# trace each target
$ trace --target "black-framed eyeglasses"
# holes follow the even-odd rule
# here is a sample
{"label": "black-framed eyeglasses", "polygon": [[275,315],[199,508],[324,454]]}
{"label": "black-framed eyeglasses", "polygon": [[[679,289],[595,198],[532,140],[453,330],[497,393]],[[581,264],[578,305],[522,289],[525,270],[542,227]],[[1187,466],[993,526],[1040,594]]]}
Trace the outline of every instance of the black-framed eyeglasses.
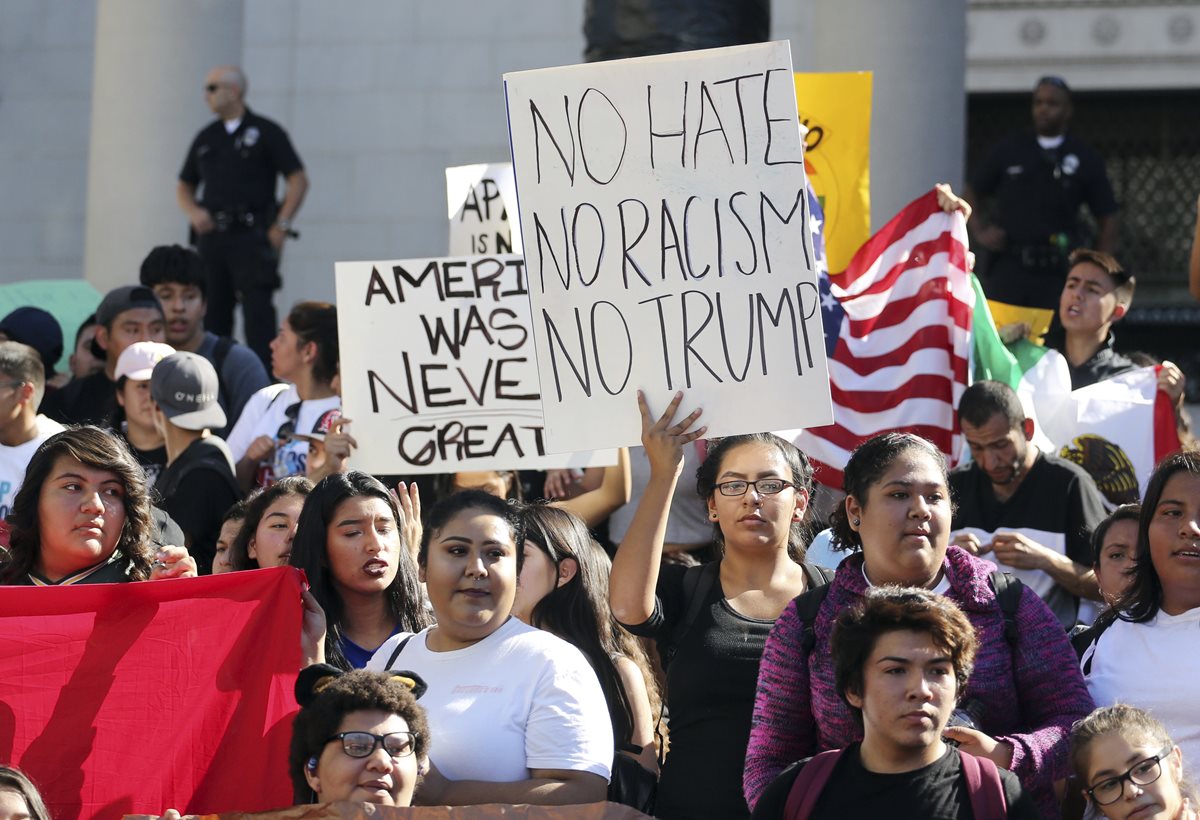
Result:
{"label": "black-framed eyeglasses", "polygon": [[27,382],[21,381],[11,381],[7,382],[0,383],[0,388],[9,389],[15,389],[22,386]]}
{"label": "black-framed eyeglasses", "polygon": [[215,93],[220,89],[220,85],[215,83],[212,83],[205,85],[204,90],[210,94]]}
{"label": "black-framed eyeglasses", "polygon": [[1173,749],[1167,748],[1158,755],[1138,761],[1122,775],[1106,779],[1086,790],[1086,794],[1096,804],[1101,806],[1110,805],[1123,797],[1124,781],[1140,786],[1150,785],[1159,779],[1162,773],[1161,760],[1169,755]]}
{"label": "black-framed eyeglasses", "polygon": [[362,731],[352,731],[337,734],[327,739],[325,744],[340,739],[344,753],[353,758],[367,758],[381,745],[387,754],[393,758],[400,758],[412,755],[415,749],[416,734],[411,732],[396,732],[380,735]]}
{"label": "black-framed eyeglasses", "polygon": [[715,485],[721,495],[734,497],[744,495],[751,486],[761,495],[771,495],[778,494],[786,488],[795,486],[790,482],[780,479],[759,479],[754,481],[736,480],[719,483]]}

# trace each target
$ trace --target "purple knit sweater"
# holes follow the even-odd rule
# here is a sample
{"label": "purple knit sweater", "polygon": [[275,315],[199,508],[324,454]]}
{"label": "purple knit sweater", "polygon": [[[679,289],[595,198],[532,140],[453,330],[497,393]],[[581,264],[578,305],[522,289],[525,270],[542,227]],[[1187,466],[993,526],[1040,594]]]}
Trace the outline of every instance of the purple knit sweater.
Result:
{"label": "purple knit sweater", "polygon": [[[1032,590],[1024,588],[1016,618],[1019,635],[1015,649],[1004,638],[1004,617],[987,577],[997,567],[951,545],[944,564],[951,589],[946,595],[957,603],[974,626],[981,646],[964,696],[976,698],[984,705],[981,731],[1014,745],[1012,769],[1047,817],[1059,814],[1051,784],[1067,775],[1067,739],[1072,723],[1094,709],[1067,636],[1058,620]],[[806,665],[802,663],[801,624],[794,601],[787,606],[770,633],[762,656],[744,775],[744,792],[751,809],[767,786],[788,765],[824,750],[839,748],[862,738],[862,731],[849,707],[836,695],[829,639],[835,615],[862,597],[868,587],[862,572],[862,554],[855,554],[842,561],[814,625],[816,643]]]}

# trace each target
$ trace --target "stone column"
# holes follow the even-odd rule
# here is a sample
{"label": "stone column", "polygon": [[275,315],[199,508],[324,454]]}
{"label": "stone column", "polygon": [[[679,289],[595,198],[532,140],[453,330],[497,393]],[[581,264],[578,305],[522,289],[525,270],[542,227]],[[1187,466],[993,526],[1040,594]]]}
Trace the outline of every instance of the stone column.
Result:
{"label": "stone column", "polygon": [[193,135],[212,116],[205,105],[202,88],[206,72],[215,65],[241,62],[244,0],[98,0],[86,211],[84,276],[103,293],[115,286],[136,282],[140,263],[153,245],[187,242],[187,221],[177,206],[174,193],[178,173]]}
{"label": "stone column", "polygon": [[811,12],[803,16],[800,37],[793,37],[793,59],[797,70],[828,71],[872,70],[873,74],[873,105],[871,127],[871,192],[872,230],[877,230],[906,204],[941,180],[949,182],[960,192],[963,182],[965,130],[966,0],[811,0]]}

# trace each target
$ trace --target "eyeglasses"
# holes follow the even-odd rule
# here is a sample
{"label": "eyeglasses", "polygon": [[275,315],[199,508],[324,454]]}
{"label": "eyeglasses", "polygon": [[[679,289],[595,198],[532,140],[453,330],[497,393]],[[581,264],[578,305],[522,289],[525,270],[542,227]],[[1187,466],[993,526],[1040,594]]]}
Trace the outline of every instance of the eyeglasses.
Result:
{"label": "eyeglasses", "polygon": [[387,754],[393,758],[400,758],[412,755],[415,749],[416,734],[411,732],[396,732],[380,735],[362,731],[351,731],[337,734],[327,739],[326,744],[335,740],[340,740],[345,754],[353,758],[367,758],[381,745]]}
{"label": "eyeglasses", "polygon": [[21,381],[12,381],[0,383],[0,388],[9,389],[15,389],[22,386],[27,382]]}
{"label": "eyeglasses", "polygon": [[294,435],[299,414],[303,402],[296,402],[285,407],[285,420],[278,429],[276,437],[278,440],[285,441],[289,440]]}
{"label": "eyeglasses", "polygon": [[794,487],[793,483],[780,479],[760,479],[755,481],[737,480],[720,483],[715,485],[717,490],[724,496],[743,496],[751,486],[761,495],[772,495],[777,494],[788,487]]}
{"label": "eyeglasses", "polygon": [[210,94],[215,93],[220,89],[220,84],[212,83],[205,85],[204,90]]}
{"label": "eyeglasses", "polygon": [[1102,806],[1111,804],[1122,798],[1125,780],[1139,786],[1150,785],[1159,779],[1162,773],[1161,760],[1170,754],[1171,750],[1169,747],[1158,755],[1137,762],[1122,775],[1106,779],[1085,791],[1095,804]]}

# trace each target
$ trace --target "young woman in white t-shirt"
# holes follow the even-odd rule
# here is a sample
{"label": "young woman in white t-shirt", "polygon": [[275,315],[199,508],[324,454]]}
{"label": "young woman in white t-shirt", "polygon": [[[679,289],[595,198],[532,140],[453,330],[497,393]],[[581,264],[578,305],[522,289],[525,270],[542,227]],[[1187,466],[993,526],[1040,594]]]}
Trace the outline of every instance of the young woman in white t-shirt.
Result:
{"label": "young woman in white t-shirt", "polygon": [[1092,639],[1081,656],[1081,665],[1089,690],[1098,706],[1124,702],[1150,711],[1164,724],[1189,760],[1200,760],[1200,715],[1193,690],[1185,684],[1200,678],[1200,453],[1181,451],[1161,461],[1147,485],[1138,526],[1137,553],[1132,585],[1116,605],[1091,628]]}
{"label": "young woman in white t-shirt", "polygon": [[420,571],[437,624],[410,636],[398,635],[383,643],[366,668],[416,671],[429,686],[422,699],[436,742],[430,750],[431,766],[414,802],[425,805],[464,805],[489,803],[562,805],[595,802],[605,798],[614,748],[608,710],[596,676],[581,652],[558,637],[525,625],[512,616],[522,558],[523,530],[518,508],[482,491],[464,491],[439,502],[430,513],[418,558]]}

